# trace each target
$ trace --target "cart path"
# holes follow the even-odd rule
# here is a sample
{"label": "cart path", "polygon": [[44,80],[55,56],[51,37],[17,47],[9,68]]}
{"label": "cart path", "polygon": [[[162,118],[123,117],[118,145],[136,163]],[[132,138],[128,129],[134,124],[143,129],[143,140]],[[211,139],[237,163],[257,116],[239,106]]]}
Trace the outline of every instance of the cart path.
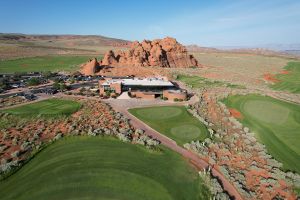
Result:
{"label": "cart path", "polygon": [[[205,160],[199,157],[196,153],[189,151],[182,147],[177,145],[175,141],[156,131],[128,112],[128,109],[132,107],[137,107],[130,105],[126,105],[125,101],[119,101],[103,100],[107,103],[116,111],[121,113],[129,119],[132,125],[136,128],[144,130],[146,134],[150,136],[159,140],[161,144],[178,153],[188,160],[196,167],[200,170],[206,169],[210,166],[211,170],[213,176],[220,180],[222,184],[224,189],[233,199],[238,200],[244,200],[240,194],[237,190],[226,178],[218,169],[218,166],[211,166]],[[160,104],[162,106],[173,105],[183,105],[183,103],[169,103],[165,102]],[[60,97],[78,97],[78,96],[59,94],[54,95],[59,98]],[[32,103],[39,101],[38,99],[34,101],[28,102],[12,106],[15,107]],[[86,99],[101,100],[96,97],[87,97],[83,96],[81,98]],[[158,102],[150,102],[146,105],[139,105],[143,107],[151,106],[151,104],[151,103],[155,103],[156,107]],[[48,97],[45,97],[39,100],[44,100]],[[51,98],[49,95],[48,98]]]}
{"label": "cart path", "polygon": [[161,134],[155,130],[150,127],[146,124],[128,112],[129,107],[125,107],[121,104],[117,104],[109,101],[104,101],[107,103],[111,105],[115,111],[119,112],[126,116],[130,121],[132,125],[136,128],[144,130],[146,134],[161,141],[162,145],[163,145],[180,154],[185,158],[187,159],[195,166],[200,170],[202,170],[206,169],[210,166],[211,168],[212,175],[221,181],[222,184],[225,191],[227,191],[230,196],[237,200],[241,200],[243,199],[239,192],[238,191],[226,178],[218,169],[218,166],[213,167],[209,165],[206,161],[199,157],[196,153],[189,151],[186,149],[182,147],[177,145],[177,143],[173,140]]}

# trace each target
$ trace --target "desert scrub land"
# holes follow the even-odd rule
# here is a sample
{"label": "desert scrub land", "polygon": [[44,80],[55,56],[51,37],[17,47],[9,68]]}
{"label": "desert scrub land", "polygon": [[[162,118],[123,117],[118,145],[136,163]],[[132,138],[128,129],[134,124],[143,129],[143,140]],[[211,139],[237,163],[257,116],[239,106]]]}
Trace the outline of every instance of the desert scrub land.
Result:
{"label": "desert scrub land", "polygon": [[193,140],[204,140],[208,135],[208,131],[204,124],[203,124],[190,114],[184,106],[158,106],[160,107],[155,107],[139,108],[129,109],[129,112],[141,120],[154,129],[172,139],[175,140],[178,144],[182,145]]}
{"label": "desert scrub land", "polygon": [[275,76],[275,81],[273,85],[270,87],[276,90],[285,90],[294,93],[300,93],[300,62],[289,62],[287,66],[285,66],[283,71]]}
{"label": "desert scrub land", "polygon": [[246,88],[244,86],[228,83],[223,82],[219,81],[211,80],[198,76],[181,75],[177,75],[177,80],[180,81],[184,82],[186,85],[192,88],[199,88],[216,87],[221,86],[233,88],[238,88],[242,89]]}
{"label": "desert scrub land", "polygon": [[5,200],[12,199],[16,200],[29,199],[106,199],[126,199],[130,200],[139,199],[159,200],[178,199],[209,199],[210,195],[207,188],[204,186],[195,169],[190,166],[180,155],[162,147],[162,151],[158,152],[149,150],[142,146],[125,143],[109,137],[86,137],[82,136],[62,139],[49,146],[40,153],[16,173],[0,183],[0,191],[1,199]]}
{"label": "desert scrub land", "polygon": [[12,97],[4,98],[0,98],[0,108],[4,108],[6,107],[15,105],[27,102],[28,102],[30,101],[26,99],[18,96],[10,96]]}
{"label": "desert scrub land", "polygon": [[249,127],[251,131],[255,132],[257,137],[267,148],[268,152],[278,160],[284,164],[282,168],[300,173],[300,150],[299,146],[300,136],[300,105],[289,103],[272,98],[256,95],[248,95],[244,96],[231,96],[224,100],[224,103],[230,108],[235,109],[242,114],[236,118],[246,126]]}
{"label": "desert scrub land", "polygon": [[0,61],[0,73],[4,73],[25,72],[31,72],[52,71],[52,72],[59,71],[70,71],[70,72],[78,70],[81,64],[86,62],[86,61],[92,57],[88,56],[82,56],[58,55],[55,55],[51,56],[42,56],[38,57],[22,58],[12,60],[8,60]]}
{"label": "desert scrub land", "polygon": [[179,74],[189,74],[213,80],[223,81],[234,84],[241,85],[257,87],[268,87],[263,78],[264,74],[271,73],[280,73],[283,67],[287,65],[288,62],[292,61],[291,59],[280,57],[238,53],[225,53],[192,53],[199,62],[203,66],[197,69],[180,69],[172,70]]}
{"label": "desert scrub land", "polygon": [[19,106],[14,108],[8,109],[1,111],[2,112],[20,116],[24,117],[33,116],[43,116],[54,117],[58,115],[70,115],[80,109],[81,105],[79,102],[74,101],[70,100],[56,99],[48,99],[46,100],[40,101],[35,103],[31,103],[26,105]]}

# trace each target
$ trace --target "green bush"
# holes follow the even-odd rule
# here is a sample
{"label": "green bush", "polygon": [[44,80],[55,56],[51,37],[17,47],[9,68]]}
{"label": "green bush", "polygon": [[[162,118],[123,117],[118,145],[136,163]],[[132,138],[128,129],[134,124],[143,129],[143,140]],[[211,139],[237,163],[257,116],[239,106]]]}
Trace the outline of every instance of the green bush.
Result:
{"label": "green bush", "polygon": [[178,98],[174,98],[174,101],[177,102],[180,100]]}
{"label": "green bush", "polygon": [[40,84],[40,80],[37,78],[31,78],[27,81],[27,85],[30,86],[35,86]]}
{"label": "green bush", "polygon": [[163,101],[164,99],[165,101],[169,99],[167,97],[163,97]]}

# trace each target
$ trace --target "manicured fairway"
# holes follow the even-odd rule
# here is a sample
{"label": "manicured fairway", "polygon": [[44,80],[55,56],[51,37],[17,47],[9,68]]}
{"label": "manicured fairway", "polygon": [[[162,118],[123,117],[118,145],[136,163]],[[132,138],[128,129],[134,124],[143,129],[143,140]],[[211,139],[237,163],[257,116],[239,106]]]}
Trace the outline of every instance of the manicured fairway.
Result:
{"label": "manicured fairway", "polygon": [[49,200],[98,199],[105,200],[112,199],[133,200],[137,199],[152,200],[179,200],[209,199],[209,194],[207,188],[203,185],[201,180],[195,169],[190,166],[180,155],[162,147],[163,152],[154,152],[150,151],[143,146],[124,143],[112,138],[90,137],[74,137],[63,139],[49,146],[13,175],[0,183],[0,194],[1,200],[26,200],[30,199],[37,200]]}
{"label": "manicured fairway", "polygon": [[289,103],[272,98],[255,95],[249,95],[245,96],[231,96],[224,101],[227,106],[238,110],[243,114],[243,118],[239,119],[242,123],[251,129],[257,136],[260,141],[265,144],[269,153],[284,164],[284,168],[300,173],[300,144],[299,146],[300,138],[300,105]]}
{"label": "manicured fairway", "polygon": [[278,79],[278,83],[277,81],[274,85],[271,85],[272,88],[278,90],[284,90],[289,91],[293,93],[300,93],[300,62],[290,62],[284,69],[286,70],[281,74],[276,75],[276,79]]}
{"label": "manicured fairway", "polygon": [[38,102],[29,104],[13,108],[1,111],[8,113],[17,115],[28,116],[38,116],[36,115],[48,116],[67,115],[71,114],[75,112],[80,108],[81,104],[78,102],[69,100],[53,99],[47,99],[49,100],[45,100]]}
{"label": "manicured fairway", "polygon": [[188,112],[184,106],[163,106],[161,107],[154,107],[140,108],[130,109],[129,112],[147,124],[154,129],[176,141],[177,143],[182,145],[193,140],[204,140],[208,136],[208,132],[205,126],[200,121],[195,118]]}
{"label": "manicured fairway", "polygon": [[30,72],[51,71],[74,71],[78,70],[81,64],[87,62],[90,57],[88,56],[42,56],[40,57],[24,58],[12,60],[2,61],[0,61],[0,73],[4,73],[25,72]]}

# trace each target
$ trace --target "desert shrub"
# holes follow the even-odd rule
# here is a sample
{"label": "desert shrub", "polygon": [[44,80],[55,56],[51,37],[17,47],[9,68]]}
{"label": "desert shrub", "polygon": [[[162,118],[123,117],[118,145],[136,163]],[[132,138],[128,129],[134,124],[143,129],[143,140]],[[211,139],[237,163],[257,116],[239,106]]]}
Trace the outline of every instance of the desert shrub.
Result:
{"label": "desert shrub", "polygon": [[169,99],[167,97],[163,97],[163,101],[164,99],[165,101]]}
{"label": "desert shrub", "polygon": [[25,141],[24,141],[21,146],[22,147],[20,147],[22,151],[27,151],[30,147],[30,146],[29,142]]}
{"label": "desert shrub", "polygon": [[135,132],[135,134],[143,134],[144,132],[144,130],[140,129],[136,129]]}
{"label": "desert shrub", "polygon": [[62,133],[58,133],[54,138],[54,140],[58,140],[63,137]]}
{"label": "desert shrub", "polygon": [[161,143],[159,141],[155,139],[149,138],[147,141],[147,146],[153,147],[158,145]]}
{"label": "desert shrub", "polygon": [[130,140],[127,136],[121,133],[117,133],[117,135],[116,135],[118,139],[124,142],[129,142]]}
{"label": "desert shrub", "polygon": [[11,156],[14,158],[17,158],[20,154],[20,152],[21,151],[17,150],[12,153],[11,152]]}
{"label": "desert shrub", "polygon": [[177,102],[180,100],[178,98],[174,98],[174,101]]}

